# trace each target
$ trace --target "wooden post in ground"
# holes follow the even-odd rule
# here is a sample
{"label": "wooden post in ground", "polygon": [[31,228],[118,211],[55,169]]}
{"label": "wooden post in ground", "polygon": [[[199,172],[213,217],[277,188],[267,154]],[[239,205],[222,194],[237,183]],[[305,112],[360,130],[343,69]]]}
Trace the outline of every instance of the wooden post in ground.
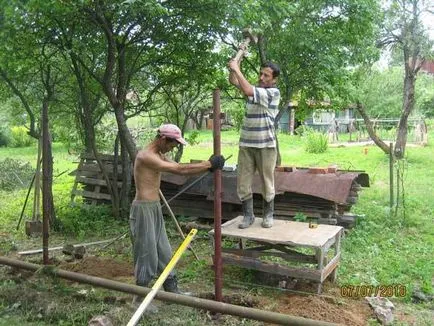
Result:
{"label": "wooden post in ground", "polygon": [[389,164],[390,184],[390,212],[392,213],[393,208],[394,204],[394,174],[393,167],[394,163],[393,150],[393,145],[394,144],[390,143],[389,148],[390,148],[389,157]]}

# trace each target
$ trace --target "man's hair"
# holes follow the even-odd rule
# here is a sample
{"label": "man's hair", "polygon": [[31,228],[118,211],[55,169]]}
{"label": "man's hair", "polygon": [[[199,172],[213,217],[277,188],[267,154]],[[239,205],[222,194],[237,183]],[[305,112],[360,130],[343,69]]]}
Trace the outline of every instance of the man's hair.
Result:
{"label": "man's hair", "polygon": [[278,65],[274,63],[269,61],[270,62],[266,62],[260,67],[263,68],[270,68],[272,70],[272,74],[274,78],[278,77],[280,74],[280,69]]}

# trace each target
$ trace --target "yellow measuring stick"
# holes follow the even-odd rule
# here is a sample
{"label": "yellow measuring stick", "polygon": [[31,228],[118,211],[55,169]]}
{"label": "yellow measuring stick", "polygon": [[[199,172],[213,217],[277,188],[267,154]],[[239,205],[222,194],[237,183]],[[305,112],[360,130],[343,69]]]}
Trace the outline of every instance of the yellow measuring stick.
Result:
{"label": "yellow measuring stick", "polygon": [[156,281],[151,290],[144,299],[126,326],[135,326],[150,303],[153,299],[164,282],[169,275],[172,270],[175,266],[184,252],[188,247],[190,243],[193,239],[197,232],[197,229],[192,229],[177,250],[159,277]]}

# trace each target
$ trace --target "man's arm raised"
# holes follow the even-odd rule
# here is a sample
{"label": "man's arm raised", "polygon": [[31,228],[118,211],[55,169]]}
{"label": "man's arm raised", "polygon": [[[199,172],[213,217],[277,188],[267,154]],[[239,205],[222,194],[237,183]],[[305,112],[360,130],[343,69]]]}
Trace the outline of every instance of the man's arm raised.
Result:
{"label": "man's arm raised", "polygon": [[230,80],[232,84],[231,78],[236,79],[238,84],[238,85],[233,84],[239,88],[246,96],[253,96],[254,92],[253,86],[249,83],[240,70],[239,64],[235,60],[231,60],[228,65],[230,70]]}

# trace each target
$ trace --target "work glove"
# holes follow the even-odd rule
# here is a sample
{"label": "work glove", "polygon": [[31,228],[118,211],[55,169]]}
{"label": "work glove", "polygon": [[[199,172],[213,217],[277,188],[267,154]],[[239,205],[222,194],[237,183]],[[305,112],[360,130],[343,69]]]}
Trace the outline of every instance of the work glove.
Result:
{"label": "work glove", "polygon": [[225,161],[225,160],[224,156],[220,155],[212,155],[209,160],[209,161],[211,164],[211,168],[209,168],[210,173],[211,172],[214,172],[215,170],[220,169],[220,170],[224,167]]}

